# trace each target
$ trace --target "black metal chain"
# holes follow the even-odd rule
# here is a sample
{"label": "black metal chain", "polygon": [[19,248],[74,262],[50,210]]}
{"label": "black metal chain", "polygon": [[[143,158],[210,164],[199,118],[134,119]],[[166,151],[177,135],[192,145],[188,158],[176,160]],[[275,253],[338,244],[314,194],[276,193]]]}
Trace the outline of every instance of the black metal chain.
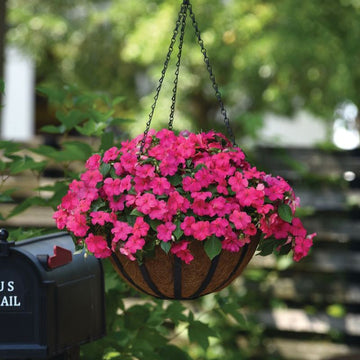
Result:
{"label": "black metal chain", "polygon": [[145,145],[147,135],[150,128],[155,109],[165,76],[177,36],[181,24],[179,48],[177,58],[173,91],[168,127],[171,130],[173,126],[177,89],[181,58],[186,22],[187,12],[189,12],[198,42],[200,46],[204,59],[216,97],[220,106],[221,113],[224,119],[224,123],[230,139],[235,147],[236,145],[235,138],[232,129],[230,125],[228,116],[213,72],[200,32],[189,0],[183,0],[178,16],[164,64],[158,84],[149,116],[140,146],[139,158],[143,152],[143,149]]}
{"label": "black metal chain", "polygon": [[173,125],[174,116],[176,100],[177,92],[178,80],[180,68],[182,49],[184,37],[186,22],[187,13],[187,9],[186,8],[183,14],[181,26],[179,45],[178,50],[176,68],[175,73],[174,86],[172,92],[173,92],[169,118],[168,129],[172,131]]}
{"label": "black metal chain", "polygon": [[145,145],[147,135],[151,125],[151,123],[160,92],[166,73],[175,42],[178,34],[178,30],[184,15],[187,11],[187,6],[184,2],[181,7],[176,23],[170,43],[168,51],[161,74],[155,94],[154,99],[149,116],[140,146],[139,158],[143,152],[143,149]]}
{"label": "black metal chain", "polygon": [[198,25],[196,21],[195,16],[192,10],[192,6],[188,0],[188,8],[190,16],[192,20],[193,27],[194,27],[198,42],[200,46],[204,59],[212,84],[213,89],[215,90],[215,94],[219,104],[220,105],[220,109],[224,119],[224,123],[228,133],[230,139],[234,146],[236,146],[235,137],[229,122],[229,119],[223,102],[222,97],[217,85],[215,77],[213,73],[212,67],[210,63],[209,58],[199,31]]}

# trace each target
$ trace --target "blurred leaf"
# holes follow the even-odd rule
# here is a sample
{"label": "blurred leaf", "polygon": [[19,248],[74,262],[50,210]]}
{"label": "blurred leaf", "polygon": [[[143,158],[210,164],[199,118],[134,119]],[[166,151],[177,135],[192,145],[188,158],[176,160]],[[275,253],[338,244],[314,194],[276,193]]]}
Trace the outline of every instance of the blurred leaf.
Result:
{"label": "blurred leaf", "polygon": [[198,344],[205,350],[209,347],[209,337],[216,337],[216,332],[212,329],[206,324],[202,322],[198,321],[192,321],[189,326],[188,331],[189,340]]}
{"label": "blurred leaf", "polygon": [[166,309],[165,318],[167,318],[171,320],[174,324],[178,325],[179,322],[184,322],[187,320],[187,316],[183,312],[187,309],[180,303],[182,302],[171,302]]}
{"label": "blurred leaf", "polygon": [[40,171],[44,169],[46,165],[45,161],[38,162],[34,161],[31,157],[27,156],[23,156],[25,157],[14,160],[12,164],[10,166],[10,170],[13,175],[14,175],[18,174],[27,170],[33,170]]}
{"label": "blurred leaf", "polygon": [[161,347],[159,351],[159,359],[164,360],[191,360],[191,359],[187,353],[179,348],[173,345],[168,345]]}
{"label": "blurred leaf", "polygon": [[18,143],[10,141],[4,140],[0,140],[0,149],[3,150],[4,150],[4,155],[7,156],[16,152],[20,150],[20,146]]}
{"label": "blurred leaf", "polygon": [[102,134],[101,138],[101,142],[100,146],[99,151],[105,151],[114,146],[114,133],[110,131],[106,131]]}
{"label": "blurred leaf", "polygon": [[9,232],[9,241],[19,241],[26,240],[31,238],[40,236],[45,235],[45,230],[43,229],[24,229],[20,227],[19,227],[15,229],[11,229]]}
{"label": "blurred leaf", "polygon": [[86,160],[92,155],[93,151],[92,147],[89,145],[83,142],[77,141],[67,141],[62,144],[66,150],[71,149],[71,151],[75,151],[79,153],[78,158],[80,160]]}
{"label": "blurred leaf", "polygon": [[80,123],[87,118],[87,116],[84,112],[77,109],[74,109],[68,112],[58,111],[57,110],[56,115],[57,119],[65,126],[66,130],[70,130],[74,128]]}
{"label": "blurred leaf", "polygon": [[45,95],[50,99],[59,103],[63,103],[66,97],[66,92],[62,89],[57,88],[59,87],[41,86],[36,89],[41,93]]}
{"label": "blurred leaf", "polygon": [[7,189],[7,190],[0,193],[0,203],[11,202],[13,202],[11,195],[16,189],[14,188],[10,188],[12,189]]}
{"label": "blurred leaf", "polygon": [[124,316],[124,320],[126,328],[130,330],[136,330],[141,328],[147,321],[150,315],[150,312],[148,308],[144,306],[138,305],[134,305],[125,312]]}
{"label": "blurred leaf", "polygon": [[40,131],[44,133],[55,134],[64,134],[66,130],[66,127],[62,125],[60,126],[48,125],[41,127]]}
{"label": "blurred leaf", "polygon": [[333,317],[337,318],[341,318],[345,316],[346,314],[346,310],[343,304],[333,304],[328,306],[327,306],[326,310],[327,314]]}
{"label": "blurred leaf", "polygon": [[135,122],[134,121],[134,119],[126,118],[114,118],[110,121],[109,125],[116,126],[122,126],[127,124]]}
{"label": "blurred leaf", "polygon": [[47,204],[46,200],[42,198],[38,197],[31,197],[26,199],[22,202],[22,203],[16,206],[15,207],[10,213],[7,218],[10,218],[15,216],[23,212],[29,208],[35,206],[46,206]]}
{"label": "blurred leaf", "polygon": [[80,126],[76,126],[76,130],[81,134],[87,136],[100,136],[107,126],[107,124],[102,122],[99,123],[94,120],[90,119],[83,124],[85,125]]}

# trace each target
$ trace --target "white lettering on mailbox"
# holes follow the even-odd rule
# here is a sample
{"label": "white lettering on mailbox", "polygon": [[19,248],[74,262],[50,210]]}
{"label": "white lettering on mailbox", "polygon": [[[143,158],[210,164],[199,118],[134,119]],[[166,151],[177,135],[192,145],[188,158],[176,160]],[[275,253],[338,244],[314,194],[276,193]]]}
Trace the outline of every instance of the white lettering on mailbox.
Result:
{"label": "white lettering on mailbox", "polygon": [[1,307],[18,307],[22,305],[20,304],[22,303],[18,302],[17,296],[4,296],[1,301],[0,306]]}
{"label": "white lettering on mailbox", "polygon": [[[0,307],[20,307],[22,303],[18,300],[18,296],[14,295],[4,295],[1,297],[0,295]],[[15,289],[15,282],[13,281],[0,281],[0,293],[5,292],[9,293],[14,291]]]}

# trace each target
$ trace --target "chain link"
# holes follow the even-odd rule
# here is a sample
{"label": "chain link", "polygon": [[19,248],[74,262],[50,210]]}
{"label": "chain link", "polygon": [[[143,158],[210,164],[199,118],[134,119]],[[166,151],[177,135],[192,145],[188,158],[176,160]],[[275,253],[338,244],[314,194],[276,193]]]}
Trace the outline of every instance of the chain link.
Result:
{"label": "chain link", "polygon": [[235,137],[233,133],[225,107],[223,102],[222,97],[217,85],[215,77],[213,73],[212,67],[210,63],[209,58],[199,31],[198,25],[196,21],[195,16],[192,10],[192,6],[189,1],[188,8],[189,12],[198,42],[200,46],[204,59],[212,84],[213,89],[215,90],[215,94],[217,99],[220,106],[221,114],[223,115],[225,127],[226,127],[229,137],[232,142],[234,146],[236,146]]}
{"label": "chain link", "polygon": [[149,118],[146,124],[146,126],[141,143],[138,157],[140,157],[143,152],[146,140],[147,135],[150,128],[155,109],[165,76],[169,63],[175,42],[178,34],[178,30],[183,18],[187,11],[187,5],[182,3],[181,8],[179,13],[170,43],[167,55],[166,56],[161,74],[155,94],[153,103],[151,107],[151,110],[149,114]]}
{"label": "chain link", "polygon": [[178,80],[181,58],[186,22],[187,12],[189,12],[198,42],[200,46],[204,59],[217,100],[220,106],[221,113],[224,119],[224,123],[230,139],[235,147],[236,145],[235,138],[232,129],[230,125],[228,116],[212,69],[199,29],[189,0],[183,0],[178,16],[164,64],[155,94],[154,99],[146,126],[140,146],[139,158],[143,152],[143,149],[145,145],[147,135],[150,128],[155,109],[169,63],[173,49],[179,30],[181,24],[180,36],[175,73],[173,92],[168,127],[171,130],[173,126]]}
{"label": "chain link", "polygon": [[180,67],[182,51],[186,22],[187,13],[187,9],[186,8],[183,14],[181,25],[180,37],[178,50],[176,68],[175,73],[174,86],[172,91],[173,93],[171,101],[172,101],[171,106],[169,118],[168,129],[172,131],[173,125],[174,115],[175,109],[177,90]]}

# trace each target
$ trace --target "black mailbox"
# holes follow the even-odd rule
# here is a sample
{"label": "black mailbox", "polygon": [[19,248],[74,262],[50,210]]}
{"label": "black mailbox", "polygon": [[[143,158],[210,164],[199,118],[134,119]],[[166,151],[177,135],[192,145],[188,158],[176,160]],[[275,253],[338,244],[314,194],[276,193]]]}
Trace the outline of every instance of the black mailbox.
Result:
{"label": "black mailbox", "polygon": [[104,292],[104,282],[103,269],[100,261],[93,256],[85,257],[83,253],[74,254],[74,246],[71,237],[65,233],[60,233],[34,238],[19,242],[6,242],[7,234],[6,230],[1,230],[0,235],[0,359],[48,359],[68,351],[77,346],[97,339],[105,335]]}

